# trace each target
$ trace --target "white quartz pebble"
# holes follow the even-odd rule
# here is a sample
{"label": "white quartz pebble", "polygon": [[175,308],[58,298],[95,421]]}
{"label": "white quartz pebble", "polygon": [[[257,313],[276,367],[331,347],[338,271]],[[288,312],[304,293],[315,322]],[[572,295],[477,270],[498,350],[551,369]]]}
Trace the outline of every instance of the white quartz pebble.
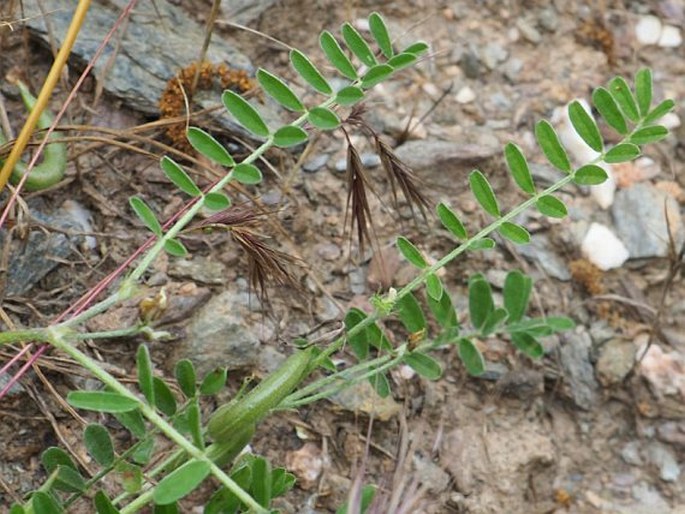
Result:
{"label": "white quartz pebble", "polygon": [[614,268],[620,267],[629,257],[629,252],[621,240],[606,226],[598,223],[592,223],[581,244],[581,251],[584,257],[600,269],[604,271]]}

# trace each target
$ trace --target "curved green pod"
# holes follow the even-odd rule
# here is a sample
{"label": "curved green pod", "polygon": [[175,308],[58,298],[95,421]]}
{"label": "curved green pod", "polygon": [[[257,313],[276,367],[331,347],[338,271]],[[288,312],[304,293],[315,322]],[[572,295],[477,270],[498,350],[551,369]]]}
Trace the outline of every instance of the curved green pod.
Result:
{"label": "curved green pod", "polygon": [[[34,166],[24,184],[24,189],[28,191],[36,191],[48,188],[62,180],[65,174],[67,159],[67,149],[64,143],[51,142],[61,137],[58,132],[53,132],[50,136],[50,141],[44,148],[42,162]],[[36,99],[22,82],[17,83],[25,107],[30,111],[35,107]],[[26,173],[28,165],[20,160],[15,166],[10,177],[10,182],[16,185]],[[47,109],[41,115],[37,124],[38,129],[48,129],[55,119]],[[6,144],[7,139],[0,129],[0,145]],[[0,160],[0,166],[5,161]]]}
{"label": "curved green pod", "polygon": [[253,426],[266,417],[270,410],[278,406],[284,398],[290,394],[308,374],[314,356],[313,348],[299,350],[292,355],[276,370],[268,376],[253,389],[240,398],[232,401],[216,410],[208,421],[207,432],[214,440],[216,444],[231,440],[238,433],[242,432],[247,427]]}

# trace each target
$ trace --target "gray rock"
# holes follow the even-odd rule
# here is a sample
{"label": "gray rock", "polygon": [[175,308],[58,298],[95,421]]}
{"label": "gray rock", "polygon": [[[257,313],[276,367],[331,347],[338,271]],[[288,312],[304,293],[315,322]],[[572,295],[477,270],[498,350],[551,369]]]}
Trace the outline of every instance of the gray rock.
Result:
{"label": "gray rock", "polygon": [[251,367],[258,361],[260,350],[260,342],[255,333],[246,326],[245,318],[244,295],[226,291],[213,298],[194,314],[187,329],[187,335],[175,350],[175,359],[189,358],[194,362],[200,376],[220,366],[225,366],[231,369]]}
{"label": "gray rock", "polygon": [[483,47],[480,52],[480,59],[485,66],[490,70],[494,70],[498,65],[506,60],[508,56],[508,51],[502,46],[492,41]]}
{"label": "gray rock", "polygon": [[512,83],[516,83],[519,75],[523,68],[523,61],[518,58],[512,58],[507,61],[503,66],[502,70],[506,78]]}
{"label": "gray rock", "polygon": [[670,228],[675,240],[676,248],[680,247],[685,240],[685,229],[676,200],[664,192],[657,189],[649,183],[640,183],[617,192],[612,209],[612,214],[618,237],[622,240],[629,251],[631,258],[662,257],[667,256],[669,243],[668,226],[664,214],[666,210],[670,223]]}
{"label": "gray rock", "polygon": [[[39,281],[59,265],[61,261],[66,260],[85,241],[84,237],[76,234],[83,231],[83,227],[78,219],[74,219],[70,210],[60,209],[52,214],[45,214],[31,206],[31,217],[44,227],[30,231],[26,239],[20,240],[14,235],[6,276],[5,292],[6,296],[19,296],[25,294]],[[0,249],[5,247],[7,235],[6,230],[0,230]],[[50,230],[51,227],[58,230]]]}
{"label": "gray rock", "polygon": [[599,357],[597,361],[596,368],[597,377],[604,386],[607,386],[620,383],[625,378],[632,368],[635,361],[636,347],[632,341],[619,338],[615,338],[601,346]]}
{"label": "gray rock", "polygon": [[675,456],[670,448],[658,442],[651,442],[647,449],[647,457],[652,464],[658,469],[660,478],[664,481],[669,482],[676,482],[680,475],[681,471]]}
{"label": "gray rock", "polygon": [[624,446],[621,450],[621,456],[624,461],[628,464],[635,466],[639,466],[643,465],[643,460],[640,454],[640,443],[637,441],[631,441]]}
{"label": "gray rock", "polygon": [[363,166],[367,168],[373,168],[379,166],[381,163],[381,159],[376,153],[372,152],[363,152],[360,156],[361,161]]}
{"label": "gray rock", "polygon": [[447,141],[434,139],[418,140],[409,141],[397,148],[395,152],[398,158],[414,170],[421,170],[434,169],[436,173],[445,174],[449,169],[450,164],[459,165],[472,163],[493,157],[500,152],[500,144],[496,136],[489,131],[471,129],[456,141]]}
{"label": "gray rock", "polygon": [[627,506],[626,509],[620,511],[620,514],[648,514],[673,512],[670,507],[669,503],[663,498],[657,490],[645,482],[638,482],[632,489],[632,496],[639,503],[636,505]]}
{"label": "gray rock", "polygon": [[570,273],[566,265],[566,261],[556,252],[546,235],[541,233],[531,235],[530,244],[517,247],[518,252],[528,259],[539,264],[548,275],[563,281],[568,281],[571,277]]}
{"label": "gray rock", "polygon": [[590,409],[597,401],[598,384],[594,376],[593,367],[590,361],[590,353],[592,342],[589,333],[579,326],[574,332],[568,332],[561,335],[563,343],[560,348],[561,362],[571,395],[576,405],[584,409]]}
{"label": "gray rock", "polygon": [[215,260],[210,256],[195,256],[191,259],[172,259],[168,273],[170,276],[180,278],[187,278],[199,283],[214,285],[219,285],[225,283],[226,269],[224,264]]}
{"label": "gray rock", "polygon": [[444,491],[448,488],[450,480],[449,474],[436,464],[430,460],[418,454],[414,454],[413,460],[416,476],[422,484],[426,486],[428,490],[436,493],[440,493]]}
{"label": "gray rock", "polygon": [[225,14],[225,18],[242,25],[246,25],[256,20],[268,9],[275,4],[276,0],[224,0],[222,6],[222,10]]}
{"label": "gray rock", "polygon": [[314,173],[320,169],[326,164],[329,159],[329,155],[325,154],[318,154],[313,156],[305,162],[302,166],[303,171],[310,173]]}
{"label": "gray rock", "polygon": [[657,432],[659,439],[667,443],[679,446],[685,449],[685,421],[668,421],[657,427]]}
{"label": "gray rock", "polygon": [[469,49],[469,50],[464,51],[459,61],[459,65],[466,77],[472,79],[476,79],[480,77],[481,72],[480,65],[480,61],[477,55],[474,51]]}
{"label": "gray rock", "polygon": [[339,159],[335,161],[334,167],[335,171],[341,173],[347,170],[347,159],[348,158],[344,157]]}
{"label": "gray rock", "polygon": [[559,19],[557,13],[553,7],[549,7],[542,10],[539,15],[538,19],[538,23],[541,28],[545,30],[550,32],[554,32],[558,29],[559,23]]}
{"label": "gray rock", "polygon": [[[204,36],[204,27],[193,20],[186,11],[168,2],[139,2],[129,18],[121,41],[116,37],[110,42],[95,65],[93,75],[99,77],[107,93],[122,100],[129,107],[149,115],[159,115],[158,102],[168,80],[176,75],[180,68],[197,60]],[[92,3],[71,55],[83,62],[91,61],[104,35],[110,30],[128,0],[110,0]],[[57,46],[61,45],[73,15],[74,3],[67,0],[42,0],[42,7],[48,16],[41,14],[38,0],[28,0],[23,3],[26,23],[33,35],[47,44],[46,16],[50,23]],[[225,63],[234,69],[254,70],[249,58],[215,32],[207,53],[207,59],[214,63]],[[263,0],[257,3],[240,1],[233,4],[232,8],[248,17],[273,1]],[[258,107],[265,119],[277,121],[281,112],[273,103],[268,101]],[[219,90],[196,95],[197,102],[204,107],[219,104]],[[217,121],[227,128],[248,135],[228,116],[216,116]],[[253,11],[243,10],[249,5]]]}

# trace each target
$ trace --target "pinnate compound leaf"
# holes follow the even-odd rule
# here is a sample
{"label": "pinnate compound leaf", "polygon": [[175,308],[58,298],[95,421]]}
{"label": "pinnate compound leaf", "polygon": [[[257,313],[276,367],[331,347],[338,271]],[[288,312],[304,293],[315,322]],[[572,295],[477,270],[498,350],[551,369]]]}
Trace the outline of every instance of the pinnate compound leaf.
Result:
{"label": "pinnate compound leaf", "polygon": [[412,65],[416,62],[418,58],[416,54],[405,51],[401,53],[395,55],[387,61],[387,64],[391,66],[395,71],[397,71]]}
{"label": "pinnate compound leaf", "polygon": [[244,163],[239,163],[233,170],[233,178],[242,184],[249,185],[259,184],[262,180],[262,172],[254,164]]}
{"label": "pinnate compound leaf", "polygon": [[169,180],[181,190],[193,198],[201,195],[201,191],[192,179],[187,174],[183,168],[169,157],[165,156],[160,160],[160,167],[162,168]]}
{"label": "pinnate compound leaf", "polygon": [[272,471],[272,494],[273,498],[279,497],[283,495],[293,488],[296,482],[296,478],[294,474],[288,472],[283,468],[277,468]]}
{"label": "pinnate compound leaf", "polygon": [[294,48],[290,53],[290,60],[293,67],[308,84],[317,91],[325,95],[329,96],[333,94],[332,88],[317,68],[311,62],[306,55]]}
{"label": "pinnate compound leaf", "polygon": [[413,265],[421,269],[422,269],[428,266],[422,254],[409,240],[402,236],[399,236],[396,241],[396,244],[401,254]]}
{"label": "pinnate compound leaf", "polygon": [[9,514],[26,514],[25,510],[22,505],[18,504],[19,503],[15,503],[10,507]]}
{"label": "pinnate compound leaf", "polygon": [[630,138],[630,142],[637,145],[641,145],[660,141],[669,135],[669,131],[666,127],[659,125],[654,125],[639,129],[632,134]]}
{"label": "pinnate compound leaf", "polygon": [[64,512],[52,495],[39,491],[33,492],[31,499],[31,505],[35,514],[60,514]]}
{"label": "pinnate compound leaf", "polygon": [[635,160],[641,153],[640,149],[636,144],[630,143],[622,143],[615,146],[606,152],[604,159],[604,162],[609,163],[618,163]]}
{"label": "pinnate compound leaf", "polygon": [[171,255],[175,257],[184,257],[189,254],[185,247],[179,240],[175,239],[170,239],[164,242],[164,250]]}
{"label": "pinnate compound leaf", "polygon": [[429,297],[438,302],[444,293],[444,289],[439,277],[435,273],[430,273],[426,278],[426,291]]}
{"label": "pinnate compound leaf", "polygon": [[436,211],[439,218],[444,227],[458,239],[463,240],[468,238],[468,234],[463,224],[451,208],[442,202],[437,205]]}
{"label": "pinnate compound leaf", "polygon": [[564,172],[570,173],[571,169],[571,165],[567,154],[560,142],[557,134],[551,124],[545,120],[540,120],[535,127],[535,136],[537,141],[545,156],[552,165]]}
{"label": "pinnate compound leaf", "polygon": [[618,76],[613,78],[609,84],[609,90],[619,106],[624,115],[633,122],[637,122],[640,117],[638,110],[638,106],[629,85],[623,77]]}
{"label": "pinnate compound leaf", "polygon": [[261,68],[256,71],[256,77],[262,88],[271,98],[287,109],[296,112],[305,112],[305,107],[297,96],[283,80],[267,71]]}
{"label": "pinnate compound leaf", "polygon": [[595,89],[592,95],[592,99],[593,103],[608,125],[621,135],[627,134],[628,130],[625,118],[624,118],[611,94],[604,88],[600,87]]}
{"label": "pinnate compound leaf", "polygon": [[516,348],[530,358],[537,359],[544,355],[544,349],[542,346],[533,336],[526,332],[515,332],[511,334],[512,342]]}
{"label": "pinnate compound leaf", "polygon": [[121,461],[116,464],[115,470],[119,476],[120,484],[126,493],[133,494],[138,492],[142,489],[143,475],[140,466],[124,461]]}
{"label": "pinnate compound leaf", "polygon": [[635,77],[635,86],[637,101],[640,113],[643,117],[648,114],[652,99],[652,73],[650,69],[646,68],[642,68],[637,73]]}
{"label": "pinnate compound leaf", "polygon": [[573,127],[575,131],[589,147],[596,151],[601,153],[603,150],[603,141],[598,127],[594,119],[585,109],[581,103],[577,101],[572,101],[568,107],[568,114]]}
{"label": "pinnate compound leaf", "polygon": [[426,52],[430,47],[425,41],[418,41],[405,48],[401,53],[410,53],[418,56]]}
{"label": "pinnate compound leaf", "polygon": [[226,148],[207,132],[197,127],[189,127],[186,133],[188,140],[195,150],[209,159],[223,166],[230,167],[234,166],[235,162]]}
{"label": "pinnate compound leaf", "polygon": [[246,100],[236,93],[230,90],[225,90],[222,96],[222,101],[225,107],[237,121],[241,125],[250,132],[257,136],[265,138],[269,136],[269,129],[256,109]]}
{"label": "pinnate compound leaf", "polygon": [[65,451],[58,447],[50,447],[41,454],[41,462],[47,473],[50,474],[60,466],[70,467],[74,469],[77,469],[76,465],[71,458]]}
{"label": "pinnate compound leaf", "polygon": [[508,323],[512,323],[520,321],[523,317],[528,307],[530,296],[532,289],[532,279],[517,270],[508,273],[505,279],[503,291],[503,300],[504,306],[508,314]]}
{"label": "pinnate compound leaf", "polygon": [[498,231],[503,237],[515,244],[519,245],[528,244],[530,241],[530,234],[524,227],[510,222],[505,222],[499,227]]}
{"label": "pinnate compound leaf", "polygon": [[563,218],[568,215],[568,211],[564,203],[552,195],[543,195],[536,202],[536,207],[543,215],[554,218]]}
{"label": "pinnate compound leaf", "polygon": [[492,188],[483,173],[478,170],[473,170],[469,176],[469,181],[472,192],[474,196],[483,209],[491,215],[495,217],[500,217],[501,215],[497,201]]}
{"label": "pinnate compound leaf", "polygon": [[480,351],[470,339],[463,338],[459,340],[458,349],[459,356],[468,373],[474,376],[480,376],[485,370],[485,361]]}
{"label": "pinnate compound leaf", "polygon": [[605,170],[599,166],[592,164],[588,164],[578,169],[574,176],[574,183],[581,185],[597,185],[604,182],[609,178]]}
{"label": "pinnate compound leaf", "polygon": [[118,514],[121,512],[115,508],[113,504],[107,495],[102,491],[98,491],[94,497],[94,504],[97,514]]}
{"label": "pinnate compound leaf", "polygon": [[155,399],[153,381],[153,371],[151,359],[148,347],[144,344],[140,344],[138,348],[136,355],[137,379],[140,390],[150,406],[155,407]]}
{"label": "pinnate compound leaf", "polygon": [[152,514],[181,514],[177,502],[172,503],[164,505],[154,504]]}
{"label": "pinnate compound leaf", "polygon": [[177,362],[174,368],[175,377],[180,388],[184,395],[188,398],[194,397],[196,393],[196,372],[193,363],[188,359],[182,359]]}
{"label": "pinnate compound leaf", "polygon": [[442,368],[436,360],[424,353],[415,351],[414,352],[407,353],[402,360],[421,376],[429,380],[438,380],[442,375]]}
{"label": "pinnate compound leaf", "polygon": [[215,211],[219,211],[227,209],[231,205],[231,201],[225,194],[218,192],[211,192],[206,194],[203,200],[204,205],[207,209]]}
{"label": "pinnate compound leaf", "polygon": [[535,194],[535,187],[525,156],[519,147],[513,143],[508,143],[505,147],[504,152],[507,165],[516,183],[520,189],[529,194]]}
{"label": "pinnate compound leaf", "polygon": [[389,59],[393,56],[393,50],[391,41],[387,27],[381,15],[376,12],[372,12],[368,18],[370,30],[375,40],[385,57]]}
{"label": "pinnate compound leaf", "polygon": [[138,409],[140,405],[138,400],[113,392],[103,391],[71,391],[67,397],[67,402],[72,406],[76,408],[101,412],[115,413],[132,411]]}
{"label": "pinnate compound leaf", "polygon": [[355,86],[346,86],[338,91],[336,95],[335,101],[340,105],[347,106],[352,105],[358,102],[364,98],[364,92],[359,87]]}
{"label": "pinnate compound leaf", "polygon": [[494,309],[494,302],[490,285],[483,276],[482,274],[477,274],[472,276],[469,282],[469,312],[471,321],[474,327],[479,330],[484,326],[486,320]]}
{"label": "pinnate compound leaf", "polygon": [[103,425],[97,423],[93,423],[86,426],[83,438],[85,446],[88,452],[99,465],[103,467],[107,467],[111,465],[114,460],[114,450],[111,438],[109,432]]}
{"label": "pinnate compound leaf", "polygon": [[308,112],[308,121],[316,127],[322,130],[332,130],[336,128],[340,125],[340,120],[336,113],[327,108],[321,107],[315,107]]}
{"label": "pinnate compound leaf", "polygon": [[161,412],[170,417],[176,413],[177,407],[175,398],[171,390],[164,380],[158,377],[153,377],[153,384],[156,402],[156,406]]}
{"label": "pinnate compound leaf", "polygon": [[377,64],[369,69],[362,78],[360,86],[366,89],[370,88],[385,80],[394,72],[394,68],[387,64]]}
{"label": "pinnate compound leaf", "polygon": [[330,32],[325,30],[320,34],[320,45],[324,53],[333,66],[344,76],[351,80],[356,80],[357,76],[357,71],[338,43],[336,39]]}
{"label": "pinnate compound leaf", "polygon": [[129,202],[132,208],[138,217],[150,231],[158,237],[161,237],[162,233],[162,228],[159,222],[150,208],[142,199],[136,196],[134,196],[129,198]]}
{"label": "pinnate compound leaf", "polygon": [[274,134],[274,144],[279,147],[284,148],[295,146],[303,143],[307,141],[308,135],[306,131],[300,127],[292,125],[287,125],[278,129]]}
{"label": "pinnate compound leaf", "polygon": [[364,64],[369,67],[373,67],[378,63],[371,49],[367,43],[355,28],[351,24],[346,22],[341,26],[341,33],[346,44],[355,56]]}
{"label": "pinnate compound leaf", "polygon": [[217,368],[206,375],[203,380],[200,387],[200,394],[202,395],[209,396],[217,394],[225,385],[227,377],[227,368]]}
{"label": "pinnate compound leaf", "polygon": [[210,473],[210,466],[207,462],[191,460],[175,470],[161,480],[154,490],[153,499],[156,504],[163,505],[170,504],[182,498],[199,486]]}
{"label": "pinnate compound leaf", "polygon": [[422,311],[421,307],[416,298],[412,293],[409,293],[397,300],[396,304],[398,317],[408,332],[412,334],[418,333],[426,328],[426,321]]}
{"label": "pinnate compound leaf", "polygon": [[647,115],[643,121],[643,125],[649,125],[655,122],[660,119],[666,114],[675,108],[675,102],[671,99],[667,99],[662,102],[658,105]]}

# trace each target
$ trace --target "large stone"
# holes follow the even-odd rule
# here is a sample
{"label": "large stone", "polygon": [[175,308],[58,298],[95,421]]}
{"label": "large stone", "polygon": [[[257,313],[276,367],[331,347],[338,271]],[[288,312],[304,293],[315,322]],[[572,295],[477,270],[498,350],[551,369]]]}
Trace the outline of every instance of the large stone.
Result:
{"label": "large stone", "polygon": [[251,368],[257,363],[260,350],[260,342],[254,331],[250,329],[245,319],[246,294],[225,291],[212,299],[193,316],[187,329],[187,335],[175,350],[175,361],[186,357],[192,360],[201,376],[218,367],[226,367],[230,369]]}

